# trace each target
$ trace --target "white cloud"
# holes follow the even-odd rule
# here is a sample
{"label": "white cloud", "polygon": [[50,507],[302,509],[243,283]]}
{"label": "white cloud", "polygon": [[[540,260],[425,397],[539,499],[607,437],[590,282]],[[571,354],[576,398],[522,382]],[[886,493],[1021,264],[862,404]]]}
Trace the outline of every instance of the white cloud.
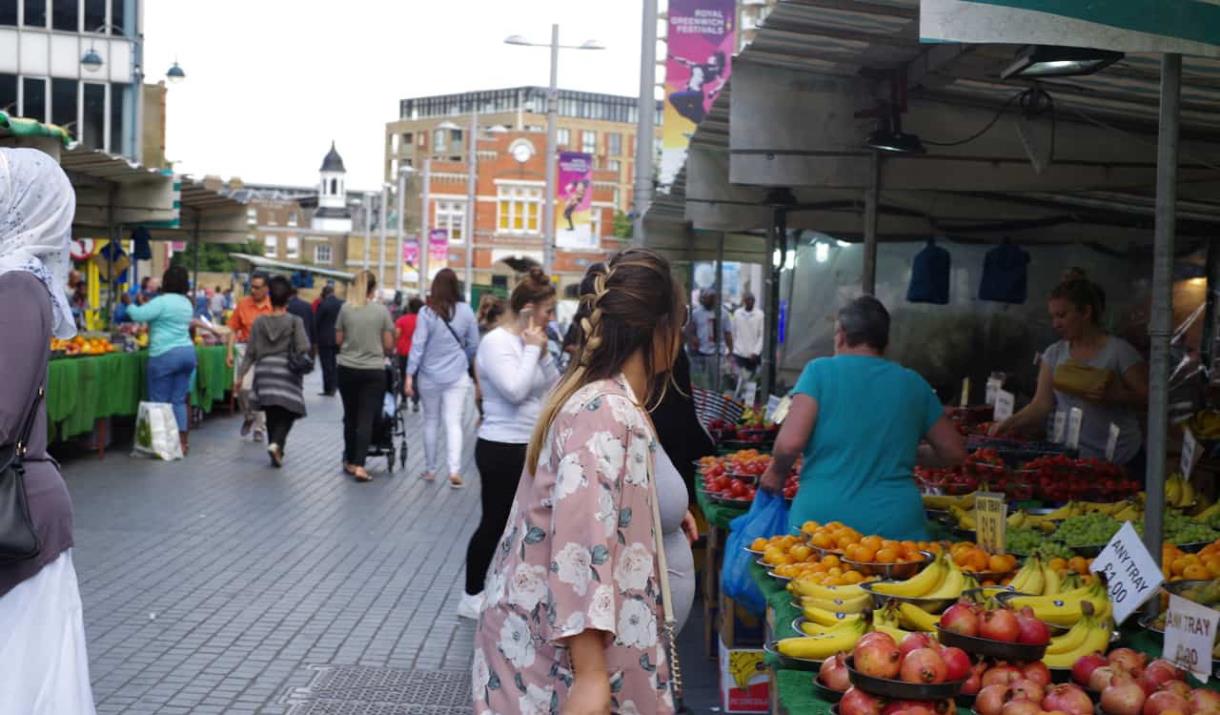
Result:
{"label": "white cloud", "polygon": [[379,186],[384,152],[384,124],[396,118],[400,98],[548,83],[548,50],[503,45],[509,34],[522,34],[534,41],[547,42],[552,21],[561,24],[561,42],[574,45],[594,37],[609,48],[600,52],[564,52],[560,60],[559,85],[566,89],[633,95],[638,91],[641,0],[345,0],[147,0],[145,11],[145,66],[148,81],[157,81],[176,59],[187,73],[187,81],[170,87],[168,99],[167,155],[183,173],[237,176],[248,182],[310,185],[332,138],[344,158],[353,190]]}

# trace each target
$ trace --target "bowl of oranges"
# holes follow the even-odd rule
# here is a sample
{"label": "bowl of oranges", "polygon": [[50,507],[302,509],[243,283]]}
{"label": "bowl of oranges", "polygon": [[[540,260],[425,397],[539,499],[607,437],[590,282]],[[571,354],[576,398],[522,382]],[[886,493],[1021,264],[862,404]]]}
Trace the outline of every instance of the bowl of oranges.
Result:
{"label": "bowl of oranges", "polygon": [[1018,558],[1011,554],[991,554],[972,542],[959,542],[952,545],[949,550],[949,556],[958,567],[978,581],[981,586],[989,586],[1004,585],[1018,567]]}
{"label": "bowl of oranges", "polygon": [[761,555],[756,562],[773,576],[785,580],[801,578],[824,585],[842,585],[857,584],[869,579],[868,575],[852,569],[843,563],[838,556],[831,554],[821,554],[797,535],[790,534],[768,538],[759,538],[750,543],[748,551]]}
{"label": "bowl of oranges", "polygon": [[811,521],[805,523],[801,529],[809,544],[824,556],[834,556],[845,566],[866,576],[878,576],[886,578],[905,578],[915,574],[931,560],[930,550],[939,549],[939,545],[925,542],[889,540],[877,535],[865,535],[839,522],[833,522],[823,525]]}

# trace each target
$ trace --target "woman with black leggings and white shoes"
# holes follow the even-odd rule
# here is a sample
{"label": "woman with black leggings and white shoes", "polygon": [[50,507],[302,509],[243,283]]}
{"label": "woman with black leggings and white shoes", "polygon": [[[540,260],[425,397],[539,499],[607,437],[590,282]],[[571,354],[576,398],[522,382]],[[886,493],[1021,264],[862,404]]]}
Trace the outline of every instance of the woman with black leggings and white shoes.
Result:
{"label": "woman with black leggings and white shoes", "polygon": [[545,396],[559,378],[558,368],[547,350],[546,326],[553,318],[555,306],[555,288],[542,269],[534,268],[516,286],[509,300],[510,312],[498,327],[488,332],[479,344],[476,366],[483,397],[483,419],[480,425],[475,450],[475,461],[480,475],[482,515],[480,523],[469,544],[467,552],[465,592],[458,609],[458,616],[477,620],[482,605],[484,580],[497,544],[503,532],[525,463],[527,448]]}

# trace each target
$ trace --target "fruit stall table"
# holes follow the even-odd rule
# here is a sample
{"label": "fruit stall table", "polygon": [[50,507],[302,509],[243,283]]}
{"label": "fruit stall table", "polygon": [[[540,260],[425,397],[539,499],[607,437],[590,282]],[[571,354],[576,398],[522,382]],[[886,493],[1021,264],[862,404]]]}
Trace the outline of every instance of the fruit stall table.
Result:
{"label": "fruit stall table", "polygon": [[[117,416],[136,416],[140,402],[147,396],[145,373],[149,353],[143,350],[138,352],[62,358],[50,361],[48,372],[47,405],[49,440],[62,440],[99,430],[99,454],[104,448],[105,418]],[[191,404],[208,413],[232,386],[233,371],[225,364],[225,346],[202,346],[196,348],[198,361],[195,380],[191,389]]]}

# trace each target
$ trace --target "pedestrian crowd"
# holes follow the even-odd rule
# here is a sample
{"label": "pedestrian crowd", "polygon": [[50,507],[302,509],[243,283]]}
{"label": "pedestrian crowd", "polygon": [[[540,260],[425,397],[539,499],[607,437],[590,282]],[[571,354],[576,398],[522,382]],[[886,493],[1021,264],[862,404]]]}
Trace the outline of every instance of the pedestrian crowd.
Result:
{"label": "pedestrian crowd", "polygon": [[[527,271],[505,297],[482,296],[477,312],[464,300],[457,276],[447,267],[436,274],[426,298],[407,298],[393,316],[372,272],[360,271],[341,296],[329,283],[311,305],[284,276],[252,273],[239,300],[221,290],[192,292],[187,270],[175,265],[120,304],[125,319],[149,325],[148,398],[171,405],[187,453],[187,396],[196,358],[191,332],[202,326],[222,333],[242,413],[241,436],[265,443],[270,464],[278,469],[289,456],[292,425],[307,414],[303,377],[319,366],[324,397],[339,395],[343,406],[343,454],[335,469],[358,483],[373,480],[366,459],[383,445],[387,425],[417,400],[422,413],[423,479],[463,489],[464,425],[472,402],[480,409],[473,453],[480,487],[481,518],[467,546],[466,579],[457,615],[477,621],[472,681],[476,711],[508,712],[559,707],[568,712],[670,712],[675,706],[670,677],[675,635],[689,614],[695,591],[691,546],[698,532],[690,508],[693,461],[712,448],[694,413],[688,344],[696,373],[702,369],[707,329],[689,322],[716,307],[704,300],[693,313],[666,260],[648,250],[628,249],[588,269],[571,328],[560,337],[555,281],[538,267]],[[28,498],[26,526],[34,547],[11,538],[13,524],[0,523],[0,659],[16,667],[0,669],[0,712],[93,713],[79,595],[72,559],[71,503],[57,464],[46,456],[45,390],[49,339],[74,335],[77,326],[67,286],[73,193],[59,165],[38,151],[0,149],[0,211],[19,220],[0,222],[0,329],[8,336],[0,351],[5,372],[26,389],[6,391],[0,401],[0,469],[20,468]]]}

